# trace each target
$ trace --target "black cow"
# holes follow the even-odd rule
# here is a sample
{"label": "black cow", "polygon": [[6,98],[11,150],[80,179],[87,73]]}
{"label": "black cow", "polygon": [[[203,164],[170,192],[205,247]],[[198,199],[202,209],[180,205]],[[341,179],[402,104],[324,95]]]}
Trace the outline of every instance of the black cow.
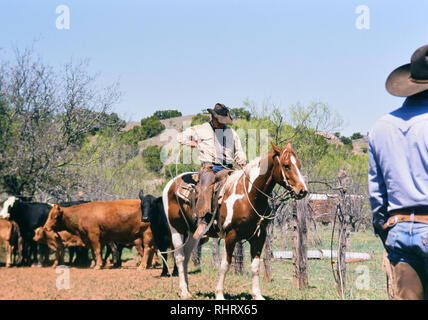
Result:
{"label": "black cow", "polygon": [[[32,202],[27,202],[21,201],[15,197],[9,197],[4,203],[1,211],[0,216],[16,222],[19,226],[23,242],[22,263],[25,265],[30,265],[34,262],[38,261],[40,265],[45,262],[49,252],[49,248],[43,244],[37,244],[33,239],[34,235],[34,231],[36,228],[44,226],[52,206],[46,203]],[[70,206],[83,203],[88,201],[76,201],[74,202],[69,202],[61,203],[62,206]],[[39,259],[38,256],[38,251],[40,251]]]}
{"label": "black cow", "polygon": [[[37,243],[33,240],[34,234],[34,230],[39,227],[43,226],[47,219],[51,206],[45,203],[23,202],[14,197],[9,197],[5,202],[2,211],[3,217],[8,217],[8,219],[17,223],[19,227],[23,241],[22,263],[25,265],[30,265],[37,260],[37,254],[38,250]],[[47,246],[40,244],[39,249],[44,253],[48,252]],[[38,263],[42,263],[40,259]]]}
{"label": "black cow", "polygon": [[[139,197],[141,201],[142,213],[142,221],[150,221],[150,227],[151,227],[154,239],[156,245],[161,252],[165,252],[169,249],[173,248],[171,234],[166,217],[163,204],[162,197],[157,198],[151,195],[144,195],[142,189],[139,194]],[[161,276],[169,276],[168,271],[167,265],[164,263],[167,259],[167,253],[162,253],[163,261],[163,266]],[[174,259],[174,269],[172,275],[174,276],[178,276],[178,272],[177,267]]]}

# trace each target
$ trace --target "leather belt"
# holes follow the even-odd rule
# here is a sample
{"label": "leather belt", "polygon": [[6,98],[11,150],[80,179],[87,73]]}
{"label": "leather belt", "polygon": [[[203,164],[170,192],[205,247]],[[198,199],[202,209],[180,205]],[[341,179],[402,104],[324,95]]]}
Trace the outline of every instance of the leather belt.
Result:
{"label": "leather belt", "polygon": [[412,221],[417,223],[421,223],[428,224],[428,210],[403,209],[399,209],[401,210],[395,210],[390,212],[391,216],[383,226],[384,231],[385,230],[391,228],[397,224],[397,223],[404,222],[410,222]]}
{"label": "leather belt", "polygon": [[202,162],[202,165],[219,166],[226,167],[230,169],[233,168],[233,164],[224,164],[224,165],[216,163],[206,162]]}

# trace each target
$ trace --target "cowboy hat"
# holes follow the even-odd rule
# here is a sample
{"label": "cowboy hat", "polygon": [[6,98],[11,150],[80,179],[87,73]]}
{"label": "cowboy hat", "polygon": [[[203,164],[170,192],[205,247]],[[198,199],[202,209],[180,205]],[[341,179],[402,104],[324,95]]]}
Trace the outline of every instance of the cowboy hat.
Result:
{"label": "cowboy hat", "polygon": [[230,110],[223,104],[217,103],[214,108],[214,109],[207,108],[207,109],[211,114],[214,118],[215,118],[222,124],[229,124],[233,122],[233,119],[230,113]]}
{"label": "cowboy hat", "polygon": [[392,72],[388,77],[386,83],[386,88],[388,92],[395,96],[406,97],[414,95],[423,91],[428,90],[428,45],[425,45],[415,51],[411,58],[411,63],[399,67]]}

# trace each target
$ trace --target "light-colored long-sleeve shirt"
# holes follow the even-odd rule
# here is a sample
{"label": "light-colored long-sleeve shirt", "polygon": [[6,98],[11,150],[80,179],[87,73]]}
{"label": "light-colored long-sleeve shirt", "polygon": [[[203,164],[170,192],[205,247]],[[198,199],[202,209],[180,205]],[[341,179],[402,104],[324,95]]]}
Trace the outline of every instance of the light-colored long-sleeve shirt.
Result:
{"label": "light-colored long-sleeve shirt", "polygon": [[209,122],[199,125],[188,128],[178,135],[177,139],[180,144],[189,145],[191,141],[196,142],[199,153],[199,160],[202,162],[206,162],[226,165],[227,164],[232,164],[235,162],[242,166],[245,165],[247,160],[246,155],[242,148],[242,144],[238,135],[234,130],[226,126],[225,129],[218,129],[214,130]]}
{"label": "light-colored long-sleeve shirt", "polygon": [[392,210],[421,206],[428,206],[428,99],[416,98],[407,98],[402,107],[380,118],[373,127],[369,135],[369,170],[368,183],[371,207],[373,214],[379,212],[383,215]]}

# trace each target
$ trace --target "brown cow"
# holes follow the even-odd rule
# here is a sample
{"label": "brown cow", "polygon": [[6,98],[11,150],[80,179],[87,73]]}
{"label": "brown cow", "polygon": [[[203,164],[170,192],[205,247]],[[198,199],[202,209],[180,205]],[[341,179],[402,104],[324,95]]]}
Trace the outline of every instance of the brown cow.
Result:
{"label": "brown cow", "polygon": [[[47,231],[44,227],[40,227],[35,230],[35,235],[33,238],[34,241],[45,244],[52,250],[55,252],[55,261],[52,267],[55,267],[64,263],[64,249],[67,247],[81,247],[85,246],[82,240],[77,236],[72,234],[67,231],[61,231],[57,233],[53,231]],[[71,263],[71,255],[70,257],[70,265]]]}
{"label": "brown cow", "polygon": [[[22,238],[20,234],[19,227],[15,222],[0,218],[0,244],[3,244],[5,247],[7,256],[6,257],[6,267],[10,267],[12,264],[12,258],[13,252],[17,250],[19,254],[22,253]],[[16,263],[16,256],[14,256],[14,263]]]}
{"label": "brown cow", "polygon": [[[102,268],[103,262],[101,255],[101,250],[103,246],[112,241],[125,244],[133,242],[138,238],[143,239],[146,228],[146,223],[142,222],[141,200],[116,200],[114,201],[98,201],[81,204],[69,207],[61,207],[56,203],[50,212],[44,227],[48,230],[60,231],[65,230],[80,237],[85,244],[91,249],[96,260],[93,266],[96,270]],[[150,255],[151,247],[149,246],[144,254]]]}
{"label": "brown cow", "polygon": [[147,269],[155,266],[156,262],[156,254],[157,248],[155,244],[154,238],[149,222],[142,222],[142,230],[143,234],[142,238],[137,239],[131,243],[122,244],[112,243],[108,246],[105,254],[104,265],[109,255],[113,253],[114,254],[112,248],[115,247],[116,251],[117,257],[113,258],[113,262],[116,258],[116,263],[115,267],[119,267],[122,263],[121,259],[122,249],[125,247],[131,250],[135,245],[136,251],[136,256],[135,260],[138,270]]}

